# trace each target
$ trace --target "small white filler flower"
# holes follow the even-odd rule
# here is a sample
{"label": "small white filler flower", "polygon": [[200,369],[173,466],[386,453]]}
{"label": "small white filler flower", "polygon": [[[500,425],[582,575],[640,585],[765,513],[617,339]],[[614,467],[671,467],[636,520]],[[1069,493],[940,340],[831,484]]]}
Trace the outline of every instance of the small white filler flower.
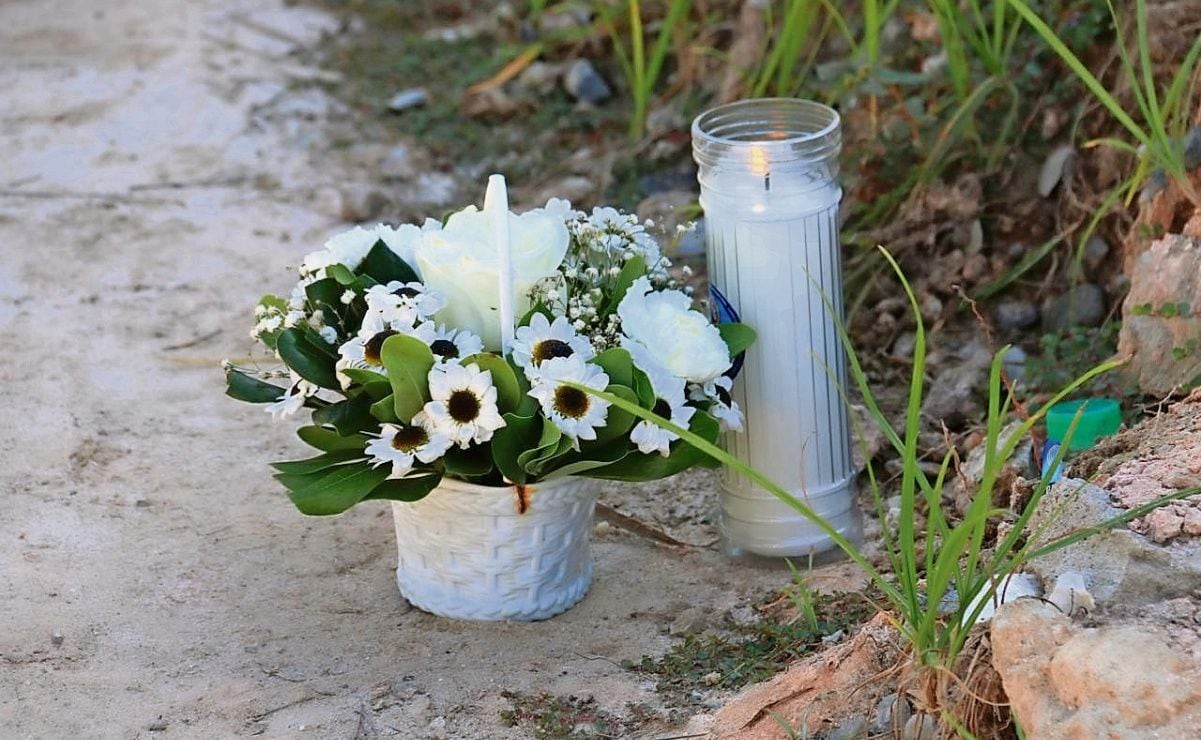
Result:
{"label": "small white filler flower", "polygon": [[587,363],[579,356],[551,358],[543,361],[539,368],[538,376],[529,394],[539,401],[544,415],[572,440],[573,448],[579,450],[579,439],[590,440],[596,439],[596,428],[605,426],[609,403],[572,386],[566,385],[564,381],[572,382],[602,391],[609,385],[609,377],[598,366]]}
{"label": "small white filler flower", "polygon": [[401,426],[383,423],[379,437],[366,444],[365,452],[372,458],[373,467],[390,463],[392,467],[391,473],[388,477],[393,479],[406,477],[412,470],[415,459],[427,464],[441,457],[450,447],[452,443],[450,437],[444,434],[432,433],[421,425]]}
{"label": "small white filler flower", "polygon": [[593,348],[587,338],[577,333],[568,319],[562,316],[556,317],[552,323],[542,313],[536,313],[531,319],[529,325],[517,328],[512,347],[513,360],[524,369],[527,377],[534,381],[542,362],[557,358],[577,357],[581,360],[591,359],[594,355]]}
{"label": "small white filler flower", "polygon": [[307,398],[313,396],[320,390],[319,386],[301,378],[295,371],[290,371],[291,385],[277,400],[266,407],[265,411],[272,414],[273,418],[277,420],[288,418],[296,414],[304,405]]}
{"label": "small white filler flower", "polygon": [[433,434],[445,434],[461,448],[466,449],[470,444],[490,441],[495,430],[506,425],[497,408],[497,390],[492,383],[490,371],[483,371],[474,363],[465,366],[449,363],[438,363],[429,371],[428,380],[431,399],[413,419],[412,423],[422,425]]}
{"label": "small white filler flower", "polygon": [[694,384],[689,386],[689,396],[694,402],[711,402],[708,412],[718,420],[723,431],[741,431],[743,427],[743,416],[738,404],[731,398],[731,392],[733,385],[733,380],[727,376],[723,375],[705,384]]}
{"label": "small white filler flower", "polygon": [[[653,412],[657,415],[684,429],[688,429],[690,420],[697,410],[686,404],[685,383],[683,379],[661,372],[647,372],[656,397]],[[678,435],[656,425],[649,421],[642,420],[631,431],[629,440],[638,446],[640,452],[648,454],[656,452],[665,457],[669,455],[671,442],[679,439]]]}

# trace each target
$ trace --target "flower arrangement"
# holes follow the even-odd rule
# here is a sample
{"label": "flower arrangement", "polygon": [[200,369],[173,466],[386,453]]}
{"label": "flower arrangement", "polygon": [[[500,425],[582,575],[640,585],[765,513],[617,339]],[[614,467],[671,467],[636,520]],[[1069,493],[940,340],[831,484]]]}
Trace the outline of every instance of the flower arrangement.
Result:
{"label": "flower arrangement", "polygon": [[[712,442],[722,429],[739,430],[742,414],[730,395],[733,360],[753,341],[754,331],[737,321],[713,325],[668,273],[669,263],[647,229],[650,224],[608,207],[581,213],[560,199],[521,214],[467,206],[443,222],[353,228],[304,258],[291,297],[265,296],[257,307],[252,335],[284,363],[279,371],[226,366],[228,396],[265,405],[279,419],[310,408],[313,422],[298,429],[299,438],[321,452],[313,458],[273,464],[296,506],[306,514],[336,514],[366,499],[416,501],[436,488],[444,476],[486,485],[521,485],[571,475],[631,481],[659,479],[710,459],[669,431],[642,420],[584,389],[620,396]],[[512,328],[502,320],[505,284],[511,285]],[[508,250],[497,250],[497,222],[507,230]]]}

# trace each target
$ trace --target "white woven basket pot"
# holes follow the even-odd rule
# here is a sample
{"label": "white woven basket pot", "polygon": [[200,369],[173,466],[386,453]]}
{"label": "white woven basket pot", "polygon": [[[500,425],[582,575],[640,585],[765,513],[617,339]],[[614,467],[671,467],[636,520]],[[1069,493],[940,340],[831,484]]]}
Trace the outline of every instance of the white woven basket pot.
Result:
{"label": "white woven basket pot", "polygon": [[416,607],[432,613],[458,619],[531,621],[549,618],[566,610],[582,599],[590,584],[593,569],[589,546],[597,488],[593,479],[569,477],[520,487],[487,487],[447,478],[426,497],[414,503],[392,502],[398,549],[397,581],[401,594]]}

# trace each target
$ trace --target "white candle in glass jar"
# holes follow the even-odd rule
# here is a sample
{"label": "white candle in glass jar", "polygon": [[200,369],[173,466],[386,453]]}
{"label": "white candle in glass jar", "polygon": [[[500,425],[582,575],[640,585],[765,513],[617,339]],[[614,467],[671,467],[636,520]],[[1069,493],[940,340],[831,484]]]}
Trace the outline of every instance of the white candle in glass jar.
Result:
{"label": "white candle in glass jar", "polygon": [[[804,502],[844,535],[855,535],[858,523],[853,504],[853,471],[849,443],[849,420],[840,389],[846,377],[846,359],[835,318],[842,315],[841,263],[838,238],[838,205],[842,194],[836,179],[840,141],[838,113],[814,102],[788,99],[765,99],[739,102],[704,113],[693,123],[693,141],[705,218],[709,280],[758,334],[732,392],[745,414],[745,430],[724,436],[728,450]],[[722,473],[721,526],[728,550],[766,556],[806,556],[829,550],[834,544],[817,526],[750,480],[727,468]]]}

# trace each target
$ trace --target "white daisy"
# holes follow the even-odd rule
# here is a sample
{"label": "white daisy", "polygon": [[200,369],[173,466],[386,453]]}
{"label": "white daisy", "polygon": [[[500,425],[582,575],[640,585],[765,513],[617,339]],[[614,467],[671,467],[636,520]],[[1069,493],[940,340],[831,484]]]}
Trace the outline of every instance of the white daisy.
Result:
{"label": "white daisy", "polygon": [[436,362],[455,362],[479,353],[483,351],[483,342],[481,338],[468,330],[464,329],[457,330],[446,326],[436,326],[431,322],[427,322],[417,329],[422,329],[427,326],[431,328],[430,337],[427,341],[435,357]]}
{"label": "white daisy", "polygon": [[741,431],[743,427],[743,416],[738,404],[733,400],[730,393],[733,385],[733,380],[727,376],[722,375],[704,384],[690,384],[689,389],[689,396],[693,401],[702,402],[708,401],[712,404],[707,411],[719,421],[722,431]]}
{"label": "white daisy", "polygon": [[609,385],[609,378],[598,366],[587,363],[578,356],[546,358],[539,367],[537,378],[529,394],[539,401],[544,415],[572,440],[573,448],[579,450],[579,439],[590,440],[596,439],[596,428],[605,425],[609,403],[571,386],[565,385],[563,381],[573,382],[598,390],[603,390]]}
{"label": "white daisy", "polygon": [[307,398],[316,394],[319,390],[319,386],[303,379],[294,371],[289,371],[292,383],[286,391],[277,400],[266,407],[265,411],[272,414],[273,418],[277,420],[291,417],[297,413],[304,405]]}
{"label": "white daisy", "polygon": [[411,473],[415,459],[428,464],[441,457],[451,446],[451,439],[443,434],[432,433],[421,425],[407,426],[399,426],[391,424],[382,424],[379,438],[373,440],[366,445],[365,452],[372,458],[373,468],[389,462],[393,468],[389,478],[402,478]]}
{"label": "white daisy", "polygon": [[391,329],[384,329],[373,334],[362,331],[355,337],[341,345],[338,349],[340,357],[335,365],[336,375],[343,389],[350,387],[351,381],[342,371],[349,368],[367,370],[382,375],[387,375],[380,354],[385,340],[389,337],[400,333]]}
{"label": "white daisy", "polygon": [[399,281],[393,281],[383,285],[374,285],[366,291],[365,298],[369,307],[384,312],[387,321],[398,321],[412,324],[428,318],[446,306],[446,301],[440,294],[430,291],[420,282],[403,283]]}
{"label": "white daisy", "polygon": [[415,424],[420,424],[433,434],[445,434],[461,448],[465,449],[472,443],[482,443],[491,439],[495,430],[506,425],[497,408],[497,390],[492,384],[490,371],[483,371],[474,363],[465,366],[449,363],[438,363],[429,371],[428,380],[431,399],[411,421]]}
{"label": "white daisy", "polygon": [[537,313],[532,316],[529,326],[517,327],[512,347],[513,360],[520,366],[524,368],[527,376],[533,382],[542,363],[551,359],[574,357],[584,362],[594,356],[594,351],[587,338],[577,333],[568,319],[562,316],[556,317],[552,323],[542,313]]}
{"label": "white daisy", "polygon": [[[668,420],[677,426],[687,429],[696,409],[686,404],[685,383],[683,379],[661,372],[657,372],[649,375],[656,398],[653,410],[655,414]],[[638,446],[640,452],[648,454],[657,451],[663,456],[669,456],[671,442],[678,440],[679,436],[648,421],[642,420],[634,427],[630,434],[630,440]]]}

